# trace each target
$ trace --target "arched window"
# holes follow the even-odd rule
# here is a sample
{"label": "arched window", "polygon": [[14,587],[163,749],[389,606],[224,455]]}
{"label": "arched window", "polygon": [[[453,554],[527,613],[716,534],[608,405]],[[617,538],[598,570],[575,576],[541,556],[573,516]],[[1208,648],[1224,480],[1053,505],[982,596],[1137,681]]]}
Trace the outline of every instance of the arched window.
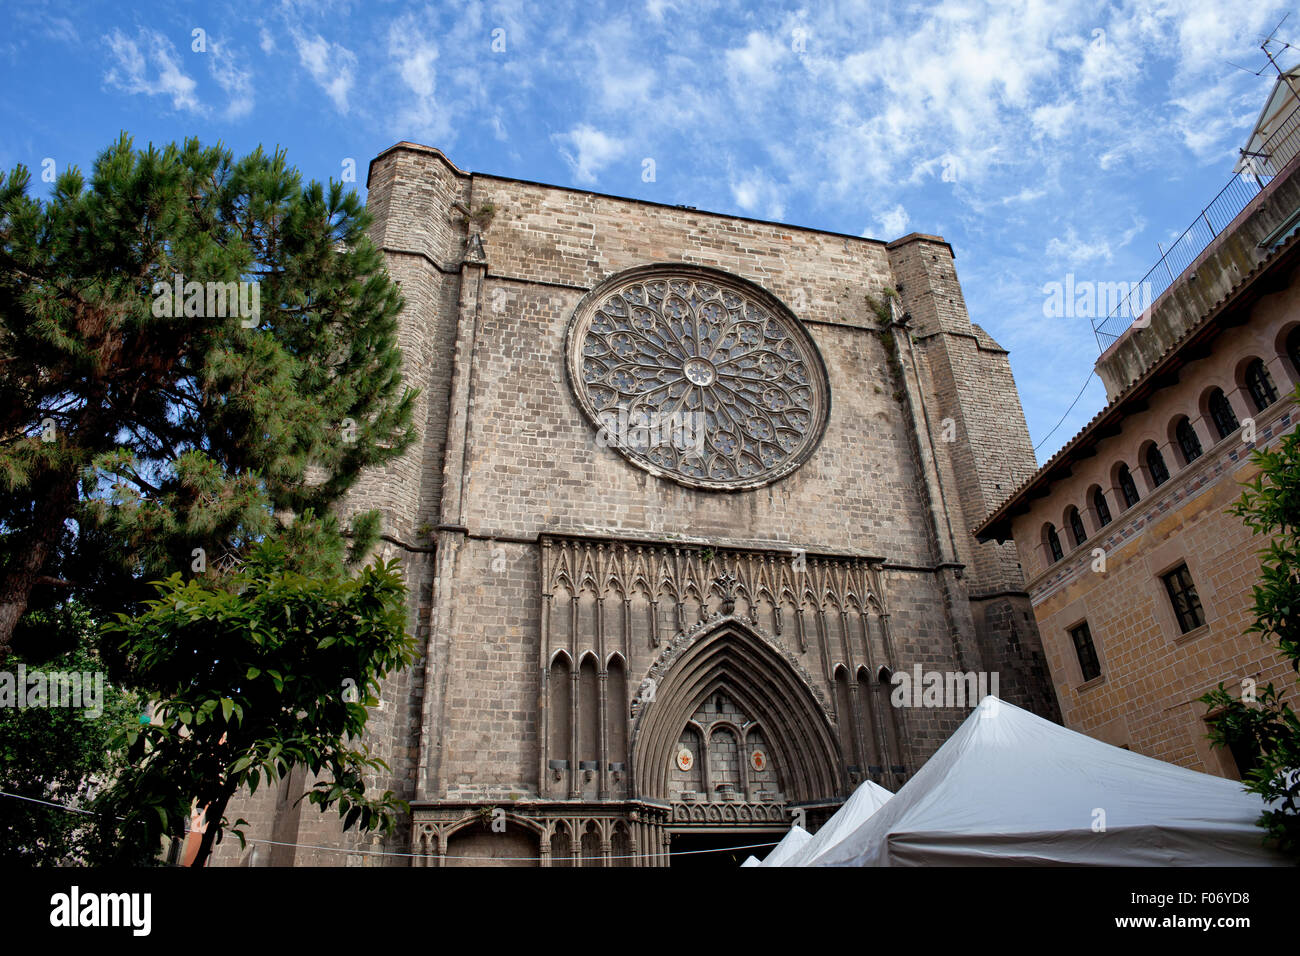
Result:
{"label": "arched window", "polygon": [[610,787],[620,790],[625,784],[626,777],[624,773],[627,759],[626,732],[627,692],[625,670],[621,655],[614,654],[607,665],[606,724],[608,769],[612,772],[617,771],[619,780],[615,781],[611,772]]}
{"label": "arched window", "polygon": [[[599,746],[599,681],[597,665],[594,657],[589,654],[582,659],[579,668],[579,680],[577,688],[579,694],[577,711],[578,723],[577,729],[579,770],[590,769],[597,770],[600,757]],[[583,763],[595,765],[584,769]]]}
{"label": "arched window", "polygon": [[1169,472],[1162,455],[1157,446],[1153,444],[1149,448],[1146,455],[1146,462],[1153,486],[1158,487],[1169,479]]}
{"label": "arched window", "polygon": [[1086,539],[1087,535],[1078,509],[1072,507],[1068,513],[1067,519],[1074,542],[1076,547],[1082,545]]}
{"label": "arched window", "polygon": [[1175,428],[1175,435],[1184,460],[1188,465],[1202,455],[1202,448],[1198,437],[1188,418],[1182,417]]}
{"label": "arched window", "polygon": [[1136,486],[1127,464],[1122,464],[1119,469],[1118,474],[1119,486],[1127,507],[1133,507],[1140,499]]}
{"label": "arched window", "polygon": [[880,710],[884,715],[884,720],[890,772],[896,775],[905,774],[907,770],[905,763],[905,754],[902,744],[903,738],[898,724],[900,708],[889,705],[893,686],[892,673],[887,666],[881,666],[877,676],[876,692],[881,705]]}
{"label": "arched window", "polygon": [[588,822],[582,834],[580,846],[584,866],[599,866],[601,861],[601,838],[597,824],[594,820]]}
{"label": "arched window", "polygon": [[862,742],[866,749],[865,758],[868,766],[880,766],[884,770],[891,763],[888,755],[880,753],[878,729],[876,725],[872,696],[874,691],[871,675],[866,666],[860,666],[857,673],[858,704],[861,723]]}
{"label": "arched window", "polygon": [[1263,411],[1277,401],[1278,393],[1262,360],[1256,359],[1248,367],[1245,374],[1245,383],[1255,405],[1257,411]]}
{"label": "arched window", "polygon": [[632,867],[635,862],[631,839],[626,824],[619,820],[615,825],[611,842],[611,853],[613,865],[617,867]]}
{"label": "arched window", "polygon": [[1286,351],[1295,372],[1297,376],[1300,376],[1300,326],[1290,332],[1286,341]]}
{"label": "arched window", "polygon": [[1045,530],[1046,542],[1053,562],[1060,561],[1063,557],[1063,549],[1058,535],[1054,525],[1048,524]]}
{"label": "arched window", "polygon": [[1110,511],[1103,492],[1100,488],[1096,488],[1093,493],[1093,507],[1096,514],[1099,526],[1103,527],[1109,524],[1112,519]]}
{"label": "arched window", "polygon": [[571,665],[567,655],[562,652],[557,654],[552,662],[549,674],[549,730],[550,736],[548,750],[548,783],[555,792],[567,792],[571,753]]}
{"label": "arched window", "polygon": [[573,867],[572,851],[570,835],[567,825],[562,821],[557,823],[550,839],[551,861],[551,867]]}
{"label": "arched window", "polygon": [[851,773],[861,771],[861,762],[858,755],[853,730],[853,720],[848,672],[844,666],[840,664],[833,674],[835,694],[836,712],[839,734],[839,741],[844,761]]}
{"label": "arched window", "polygon": [[1240,427],[1237,419],[1222,389],[1216,389],[1211,393],[1208,403],[1208,408],[1216,429],[1221,439],[1225,439]]}

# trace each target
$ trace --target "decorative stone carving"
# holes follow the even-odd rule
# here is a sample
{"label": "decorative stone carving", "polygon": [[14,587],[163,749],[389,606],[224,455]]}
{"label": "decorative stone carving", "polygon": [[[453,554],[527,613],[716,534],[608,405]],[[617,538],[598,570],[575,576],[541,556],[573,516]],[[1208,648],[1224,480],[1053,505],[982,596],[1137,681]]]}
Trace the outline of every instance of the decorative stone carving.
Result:
{"label": "decorative stone carving", "polygon": [[719,610],[722,615],[729,615],[733,613],[735,608],[738,579],[729,570],[714,578],[713,582],[721,597],[721,604]]}
{"label": "decorative stone carving", "polygon": [[[746,822],[788,824],[789,817],[783,803],[741,803],[736,808],[728,808],[728,823],[737,820],[743,815]],[[708,825],[722,822],[723,808],[717,805],[704,805],[693,799],[690,803],[684,802],[673,802],[672,807],[672,824],[677,825],[689,825],[693,824]]]}
{"label": "decorative stone carving", "polygon": [[774,298],[744,281],[701,268],[677,265],[650,267],[627,272],[583,297],[569,326],[567,343],[569,380],[581,408],[598,430],[598,441],[614,447],[637,467],[692,487],[733,490],[758,487],[789,475],[810,456],[823,432],[829,411],[829,387],[824,365],[812,339],[797,319]]}

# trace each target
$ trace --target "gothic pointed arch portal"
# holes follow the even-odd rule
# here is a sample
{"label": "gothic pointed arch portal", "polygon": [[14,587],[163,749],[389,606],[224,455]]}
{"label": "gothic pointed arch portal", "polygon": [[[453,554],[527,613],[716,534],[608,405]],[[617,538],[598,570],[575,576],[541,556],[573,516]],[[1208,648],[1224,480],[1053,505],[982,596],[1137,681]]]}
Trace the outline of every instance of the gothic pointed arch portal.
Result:
{"label": "gothic pointed arch portal", "polygon": [[839,800],[842,761],[827,716],[808,686],[781,654],[744,623],[732,618],[704,633],[674,662],[639,715],[634,731],[631,756],[636,790],[641,798],[674,804],[674,822],[692,824],[739,825],[789,821],[784,805]]}

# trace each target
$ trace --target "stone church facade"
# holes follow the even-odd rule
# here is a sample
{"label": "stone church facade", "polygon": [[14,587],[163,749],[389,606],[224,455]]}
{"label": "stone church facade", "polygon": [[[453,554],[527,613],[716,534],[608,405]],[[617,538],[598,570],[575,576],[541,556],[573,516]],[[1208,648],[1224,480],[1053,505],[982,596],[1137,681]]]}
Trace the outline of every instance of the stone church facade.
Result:
{"label": "stone church facade", "polygon": [[340,833],[337,817],[294,805],[305,784],[296,777],[229,810],[251,821],[249,850],[228,839],[215,856],[224,864],[665,866],[718,842],[769,843],[798,819],[812,830],[865,778],[896,790],[954,730],[972,706],[892,706],[895,673],[996,674],[999,696],[1055,719],[1058,713],[1014,546],[977,542],[969,531],[1036,467],[1006,352],[967,316],[948,243],[916,233],[889,243],[462,171],[436,149],[401,142],[372,161],[368,186],[374,236],[406,298],[399,334],[424,440],[397,464],[363,478],[354,505],[385,512],[385,551],[403,558],[421,661],[388,681],[367,742],[392,770],[373,784],[409,800],[411,812],[391,838]]}

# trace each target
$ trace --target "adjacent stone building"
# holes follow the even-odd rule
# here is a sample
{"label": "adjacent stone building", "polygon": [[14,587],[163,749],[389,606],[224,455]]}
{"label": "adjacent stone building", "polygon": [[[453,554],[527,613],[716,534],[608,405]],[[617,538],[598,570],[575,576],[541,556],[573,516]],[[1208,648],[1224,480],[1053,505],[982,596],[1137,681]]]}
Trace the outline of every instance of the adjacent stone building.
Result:
{"label": "adjacent stone building", "polygon": [[1272,682],[1294,700],[1295,673],[1273,645],[1248,632],[1264,542],[1227,510],[1258,473],[1251,450],[1272,447],[1296,425],[1297,409],[1289,394],[1300,384],[1300,244],[1295,237],[1300,220],[1300,164],[1291,137],[1295,115],[1276,125],[1285,139],[1253,137],[1257,171],[1269,180],[1192,260],[1165,291],[1102,355],[1095,366],[1107,390],[1108,404],[1028,481],[1020,485],[976,530],[980,541],[1016,540],[1065,725],[1119,746],[1200,771],[1238,778],[1243,753],[1210,748],[1207,723],[1215,719],[1197,699],[1221,682],[1236,694]]}
{"label": "adjacent stone building", "polygon": [[373,160],[368,183],[375,237],[407,299],[400,330],[407,379],[418,387],[422,443],[396,465],[365,478],[353,504],[384,510],[387,551],[404,559],[410,590],[410,628],[424,650],[420,663],[387,682],[369,742],[392,772],[373,783],[411,801],[411,815],[389,840],[340,833],[337,818],[293,806],[302,779],[230,809],[252,822],[250,851],[227,841],[216,860],[260,864],[658,866],[710,859],[685,852],[774,840],[797,818],[813,829],[865,778],[895,790],[943,742],[976,702],[947,699],[935,707],[892,707],[891,680],[898,671],[996,674],[1002,697],[1052,718],[1058,715],[1014,547],[976,541],[969,530],[1036,466],[1005,350],[968,318],[947,242],[916,233],[889,243],[462,171],[436,149],[401,142]]}

